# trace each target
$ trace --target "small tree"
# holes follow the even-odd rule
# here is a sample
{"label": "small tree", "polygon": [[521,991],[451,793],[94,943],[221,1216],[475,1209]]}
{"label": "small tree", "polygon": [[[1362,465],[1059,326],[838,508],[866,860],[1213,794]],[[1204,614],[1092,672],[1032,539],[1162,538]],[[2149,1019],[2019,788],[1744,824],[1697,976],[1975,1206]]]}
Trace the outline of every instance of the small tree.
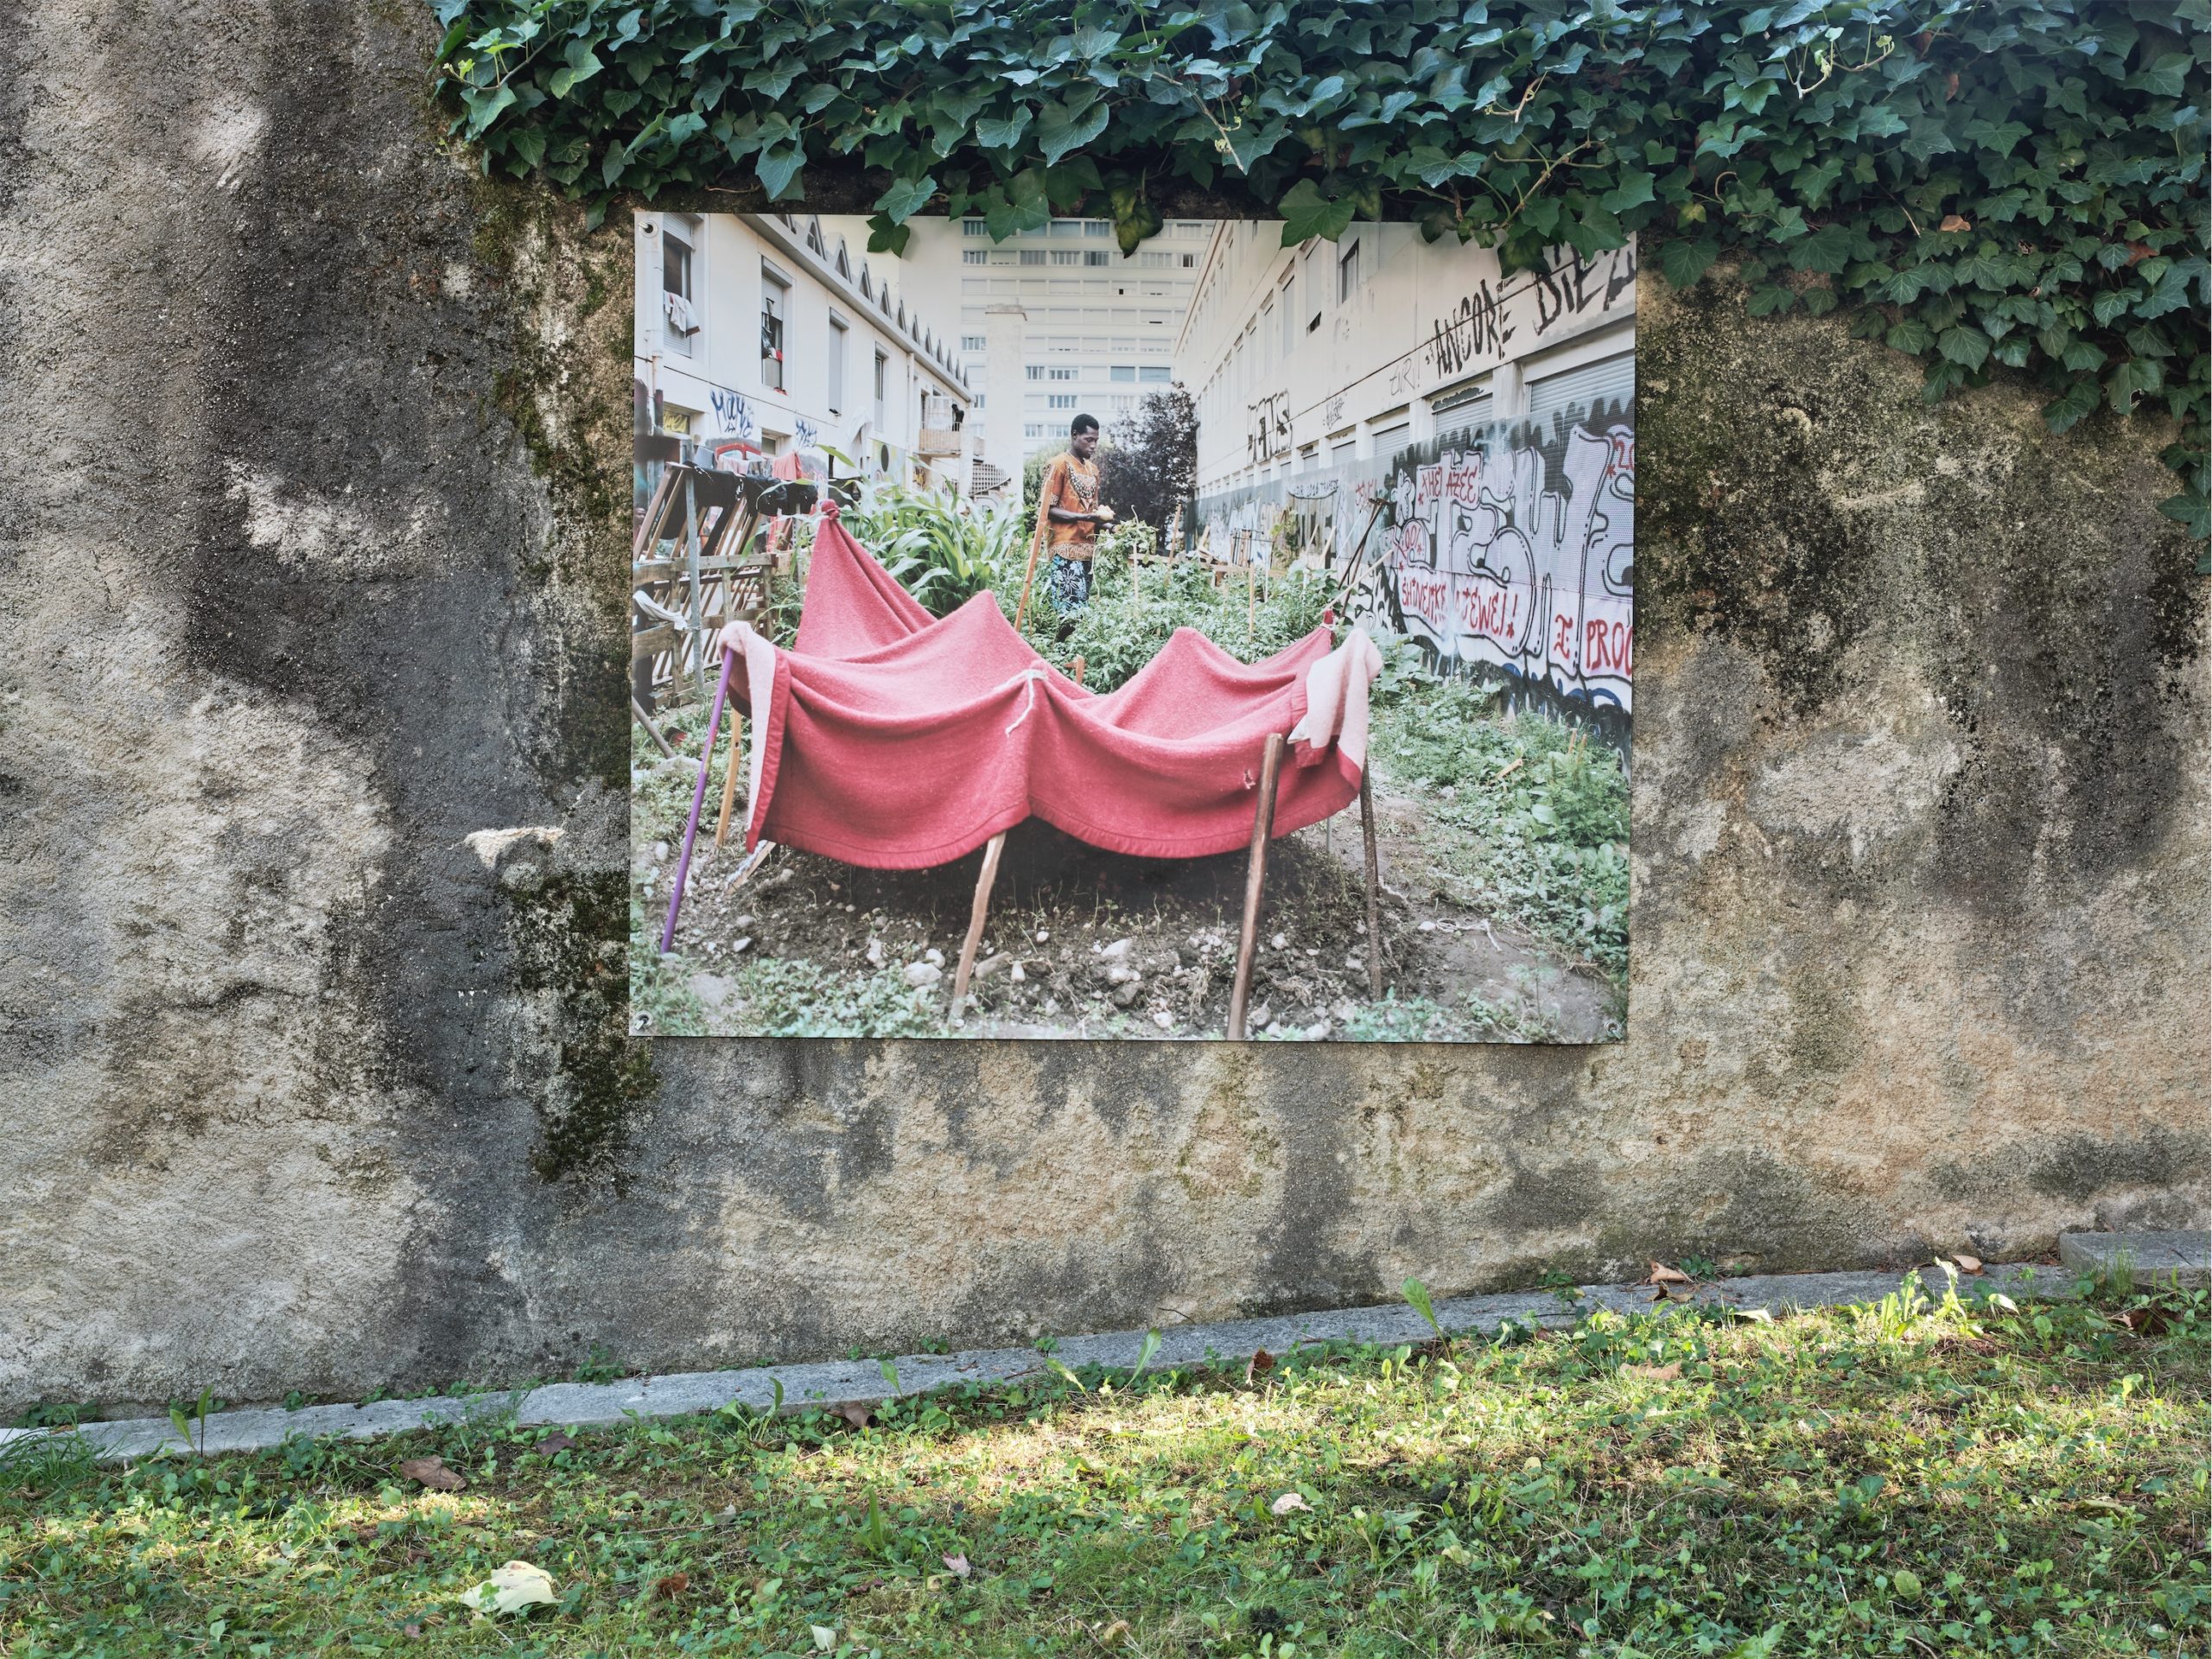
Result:
{"label": "small tree", "polygon": [[1135,410],[1116,422],[1101,449],[1103,496],[1122,515],[1149,524],[1163,539],[1176,509],[1190,501],[1195,490],[1197,418],[1194,403],[1186,389],[1179,382],[1166,389],[1146,394]]}

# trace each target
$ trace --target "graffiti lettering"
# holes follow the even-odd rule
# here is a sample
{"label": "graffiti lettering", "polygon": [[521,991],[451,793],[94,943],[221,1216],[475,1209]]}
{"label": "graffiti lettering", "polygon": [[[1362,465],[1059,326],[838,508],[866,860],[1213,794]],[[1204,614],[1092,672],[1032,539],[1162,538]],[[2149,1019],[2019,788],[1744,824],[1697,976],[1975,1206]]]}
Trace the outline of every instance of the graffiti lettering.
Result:
{"label": "graffiti lettering", "polygon": [[1576,252],[1564,264],[1537,274],[1534,284],[1536,315],[1535,332],[1541,336],[1562,321],[1582,315],[1594,308],[1602,313],[1611,308],[1624,292],[1631,292],[1637,271],[1636,249],[1631,245],[1591,260]]}
{"label": "graffiti lettering", "polygon": [[1503,359],[1516,331],[1509,320],[1504,300],[1485,281],[1478,283],[1476,292],[1461,299],[1457,308],[1433,323],[1431,343],[1436,371],[1440,375],[1455,375],[1485,359]]}
{"label": "graffiti lettering", "polygon": [[754,418],[745,399],[738,393],[718,388],[710,389],[710,397],[719,430],[721,434],[750,441],[755,436]]}
{"label": "graffiti lettering", "polygon": [[1289,452],[1292,421],[1287,391],[1268,395],[1248,405],[1248,457],[1254,464],[1263,463]]}

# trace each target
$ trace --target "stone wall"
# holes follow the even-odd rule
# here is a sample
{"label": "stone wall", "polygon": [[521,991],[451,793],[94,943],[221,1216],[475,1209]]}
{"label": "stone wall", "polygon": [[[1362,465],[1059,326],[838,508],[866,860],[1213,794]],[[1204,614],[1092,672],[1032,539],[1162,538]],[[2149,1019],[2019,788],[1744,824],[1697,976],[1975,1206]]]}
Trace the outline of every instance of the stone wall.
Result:
{"label": "stone wall", "polygon": [[210,1387],[232,1401],[563,1373],[596,1342],[626,1363],[672,1368],[1367,1300],[1417,1273],[1440,1293],[1611,1274],[1683,1251],[1771,1268],[1897,1262],[1949,1244],[1994,1257],[2047,1250],[2060,1228],[2203,1219],[2208,1007],[2205,590],[2186,538],[2156,513],[2164,431],[2100,418],[2057,440],[2009,385],[1924,408],[1916,366],[1821,321],[1751,321],[1726,288],[1640,294],[1641,571],[1633,990],[1629,1041],[1606,1050],[624,1042],[626,238],[444,153],[423,78],[433,26],[415,6],[204,5],[140,13],[63,0],[0,17],[0,1410],[48,1398],[143,1403]]}

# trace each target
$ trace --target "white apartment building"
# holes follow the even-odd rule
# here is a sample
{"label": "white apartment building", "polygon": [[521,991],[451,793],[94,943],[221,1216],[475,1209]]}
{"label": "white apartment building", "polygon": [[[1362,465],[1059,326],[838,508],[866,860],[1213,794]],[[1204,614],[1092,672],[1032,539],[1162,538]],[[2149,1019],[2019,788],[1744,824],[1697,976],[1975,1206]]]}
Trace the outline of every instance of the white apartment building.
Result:
{"label": "white apartment building", "polygon": [[855,246],[812,215],[638,213],[635,222],[635,372],[642,429],[678,437],[686,459],[733,471],[757,470],[792,454],[810,474],[828,471],[827,448],[850,456],[868,471],[970,489],[966,421],[975,399],[957,364],[951,337],[855,254]]}
{"label": "white apartment building", "polygon": [[[1133,256],[1122,256],[1109,219],[1069,218],[994,243],[982,219],[915,219],[906,251],[895,263],[895,283],[908,302],[931,316],[957,316],[957,363],[967,382],[985,391],[977,416],[984,453],[995,467],[1016,474],[1023,456],[1064,445],[1075,415],[1088,412],[1107,427],[1135,410],[1142,395],[1179,378],[1174,349],[1214,226],[1211,220],[1170,220]],[[846,232],[865,246],[864,220],[855,219]]]}
{"label": "white apartment building", "polygon": [[1635,262],[1632,248],[1582,261],[1562,252],[1550,273],[1503,275],[1494,252],[1451,238],[1427,244],[1412,224],[1357,224],[1334,244],[1316,238],[1292,250],[1280,245],[1280,225],[1222,222],[1214,228],[1173,359],[1197,401],[1200,423],[1198,474],[1200,498],[1393,454],[1395,450],[1488,423],[1539,419],[1569,404],[1624,401],[1633,395]]}
{"label": "white apartment building", "polygon": [[1587,258],[1558,249],[1542,270],[1504,275],[1493,252],[1451,239],[1429,245],[1411,225],[1355,225],[1339,239],[1281,247],[1280,225],[1224,223],[1214,228],[1173,359],[1198,409],[1197,531],[1211,557],[1297,562],[1361,573],[1354,612],[1415,640],[1438,669],[1502,680],[1513,700],[1568,714],[1624,745],[1632,697],[1636,251],[1631,247]]}

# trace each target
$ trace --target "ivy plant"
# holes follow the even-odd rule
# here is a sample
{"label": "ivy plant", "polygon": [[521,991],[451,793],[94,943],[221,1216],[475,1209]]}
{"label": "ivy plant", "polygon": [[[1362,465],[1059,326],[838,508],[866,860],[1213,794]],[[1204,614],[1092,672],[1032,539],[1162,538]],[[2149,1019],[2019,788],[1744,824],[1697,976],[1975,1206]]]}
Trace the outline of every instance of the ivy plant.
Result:
{"label": "ivy plant", "polygon": [[734,207],[835,199],[873,210],[871,248],[898,251],[916,213],[980,214],[998,238],[1066,213],[1111,216],[1125,252],[1192,205],[1281,219],[1286,245],[1388,216],[1496,248],[1509,269],[1533,265],[1556,245],[1592,254],[1637,236],[1669,281],[1691,284],[1728,255],[1757,313],[1848,311],[1852,329],[1923,359],[1930,399],[2012,370],[2044,390],[2046,421],[2062,431],[2100,408],[2165,410],[2180,425],[2165,458],[2184,486],[2162,509],[2206,535],[2208,0],[1205,0],[1181,5],[1006,0],[432,0],[444,29],[436,60],[456,129],[493,171],[549,180],[603,210],[612,198],[725,192]]}

